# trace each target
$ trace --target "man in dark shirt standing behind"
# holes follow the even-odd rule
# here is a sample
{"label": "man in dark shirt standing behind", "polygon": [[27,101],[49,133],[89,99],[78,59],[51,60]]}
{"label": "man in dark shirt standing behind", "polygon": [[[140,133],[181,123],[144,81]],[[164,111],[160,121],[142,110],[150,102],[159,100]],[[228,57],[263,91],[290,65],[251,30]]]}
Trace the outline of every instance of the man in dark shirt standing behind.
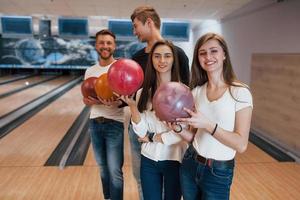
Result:
{"label": "man in dark shirt standing behind", "polygon": [[[133,25],[133,30],[134,34],[138,37],[139,41],[146,42],[146,47],[136,52],[132,57],[132,59],[139,63],[145,73],[146,66],[148,61],[149,53],[153,45],[158,41],[163,39],[160,33],[161,20],[158,14],[154,8],[150,6],[140,6],[135,9],[132,14],[131,18]],[[138,137],[134,132],[131,126],[129,126],[129,137],[131,145],[132,165],[133,169],[133,173],[138,185],[139,192],[140,198],[142,200],[143,198],[140,180],[140,169],[141,149],[141,145],[138,141]],[[176,46],[175,45],[176,49],[180,67],[180,76],[181,82],[187,85],[189,84],[189,77],[190,73],[189,68],[189,62],[188,58],[182,49]]]}
{"label": "man in dark shirt standing behind", "polygon": [[[153,45],[159,40],[164,40],[160,33],[160,29],[161,23],[159,16],[153,7],[147,6],[142,6],[137,8],[136,8],[131,16],[131,18],[133,25],[133,29],[134,33],[138,38],[142,42],[146,42],[147,44],[146,48],[141,49],[135,53],[132,57],[132,59],[139,63],[145,72],[145,69],[147,64],[149,53]],[[180,74],[181,82],[187,85],[189,84],[189,62],[188,58],[183,50],[175,45],[180,67]]]}

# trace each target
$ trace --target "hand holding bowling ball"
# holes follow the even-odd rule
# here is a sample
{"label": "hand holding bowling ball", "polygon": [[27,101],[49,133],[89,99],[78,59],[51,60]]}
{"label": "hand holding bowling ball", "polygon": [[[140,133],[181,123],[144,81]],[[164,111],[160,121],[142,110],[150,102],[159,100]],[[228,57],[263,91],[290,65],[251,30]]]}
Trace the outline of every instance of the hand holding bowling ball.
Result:
{"label": "hand holding bowling ball", "polygon": [[81,92],[84,98],[85,96],[86,98],[90,96],[94,98],[97,98],[97,95],[94,88],[95,84],[97,80],[97,77],[90,77],[83,81],[83,83],[81,85]]}
{"label": "hand holding bowling ball", "polygon": [[144,78],[143,70],[142,69],[140,65],[136,62],[130,59],[119,59],[111,65],[108,71],[108,81],[109,85],[113,92],[114,92],[121,95],[129,96],[135,93],[141,86],[143,82]]}
{"label": "hand holding bowling ball", "polygon": [[177,82],[169,82],[167,83],[161,84],[157,89],[154,95],[152,103],[153,103],[153,108],[157,117],[162,121],[171,122],[175,122],[177,118],[184,118],[189,117],[189,114],[183,109],[186,108],[193,110],[194,104],[194,99],[192,94],[189,88],[185,85],[181,83]]}
{"label": "hand holding bowling ball", "polygon": [[95,91],[98,97],[103,98],[101,99],[107,100],[112,99],[114,96],[113,92],[110,87],[108,81],[108,77],[107,73],[103,73],[105,74],[100,75],[97,80],[95,84]]}

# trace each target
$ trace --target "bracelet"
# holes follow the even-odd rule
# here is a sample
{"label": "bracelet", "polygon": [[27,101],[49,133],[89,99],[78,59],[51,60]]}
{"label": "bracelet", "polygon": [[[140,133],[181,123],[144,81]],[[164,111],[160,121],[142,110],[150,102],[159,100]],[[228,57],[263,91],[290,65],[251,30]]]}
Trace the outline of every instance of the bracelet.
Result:
{"label": "bracelet", "polygon": [[179,133],[183,130],[182,126],[180,124],[176,124],[176,125],[173,130],[174,132]]}
{"label": "bracelet", "polygon": [[212,133],[211,134],[212,137],[215,133],[217,129],[218,125],[217,122]]}

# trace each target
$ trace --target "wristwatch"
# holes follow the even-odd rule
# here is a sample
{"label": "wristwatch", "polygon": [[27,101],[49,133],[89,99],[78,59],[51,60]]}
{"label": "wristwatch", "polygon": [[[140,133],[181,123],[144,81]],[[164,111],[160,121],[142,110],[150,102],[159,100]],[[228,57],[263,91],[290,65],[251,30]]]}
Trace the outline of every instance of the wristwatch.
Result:
{"label": "wristwatch", "polygon": [[147,136],[148,136],[150,142],[153,142],[153,138],[155,133],[153,132],[147,132]]}
{"label": "wristwatch", "polygon": [[180,124],[177,124],[173,125],[173,131],[177,133],[180,133],[182,130],[182,126]]}

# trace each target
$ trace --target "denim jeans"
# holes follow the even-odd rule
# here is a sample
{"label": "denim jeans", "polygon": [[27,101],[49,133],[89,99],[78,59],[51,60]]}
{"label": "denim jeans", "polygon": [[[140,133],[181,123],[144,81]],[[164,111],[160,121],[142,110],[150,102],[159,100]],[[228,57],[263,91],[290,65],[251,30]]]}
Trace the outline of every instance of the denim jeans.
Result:
{"label": "denim jeans", "polygon": [[141,157],[141,144],[138,140],[138,137],[136,133],[135,133],[131,124],[129,124],[129,128],[128,131],[130,143],[131,155],[132,166],[133,174],[136,180],[138,188],[140,200],[143,200],[143,195],[142,191],[140,175]]}
{"label": "denim jeans", "polygon": [[185,153],[180,169],[181,186],[183,194],[184,200],[229,200],[230,192],[230,187],[232,183],[233,174],[234,166],[230,167],[210,167],[199,162],[195,160],[195,156],[196,152],[191,145]]}
{"label": "denim jeans", "polygon": [[179,174],[180,162],[176,161],[169,160],[161,161],[154,161],[143,156],[141,158],[141,180],[144,198],[146,200],[179,200],[181,199],[180,178]]}
{"label": "denim jeans", "polygon": [[122,168],[124,160],[124,130],[123,123],[116,121],[112,120],[108,122],[98,122],[94,119],[90,119],[90,131],[91,141],[93,148],[96,161],[99,166],[100,170],[100,176],[102,184],[103,192],[105,199],[118,200],[123,200],[123,175]]}

